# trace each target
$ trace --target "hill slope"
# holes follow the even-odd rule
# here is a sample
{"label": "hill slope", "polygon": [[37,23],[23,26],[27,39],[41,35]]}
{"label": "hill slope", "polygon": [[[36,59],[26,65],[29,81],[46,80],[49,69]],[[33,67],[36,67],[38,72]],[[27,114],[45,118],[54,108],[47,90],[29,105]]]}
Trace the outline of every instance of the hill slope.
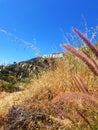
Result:
{"label": "hill slope", "polygon": [[77,49],[74,48],[70,45],[62,45],[64,49],[70,50],[69,51],[69,52],[61,58],[57,59],[55,59],[55,69],[49,69],[49,71],[41,71],[41,75],[36,78],[32,78],[26,88],[20,92],[8,93],[1,92],[0,101],[0,121],[1,129],[4,130],[40,130],[97,130],[98,128],[98,52],[97,47],[92,44],[90,40],[86,38],[83,34],[76,29],[74,29],[74,30],[79,37],[83,40],[88,47],[87,48]]}

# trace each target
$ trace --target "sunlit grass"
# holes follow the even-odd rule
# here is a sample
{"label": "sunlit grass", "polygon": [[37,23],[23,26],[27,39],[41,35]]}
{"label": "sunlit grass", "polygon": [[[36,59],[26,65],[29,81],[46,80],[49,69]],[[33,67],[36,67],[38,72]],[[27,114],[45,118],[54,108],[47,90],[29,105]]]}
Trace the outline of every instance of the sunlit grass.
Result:
{"label": "sunlit grass", "polygon": [[[0,97],[0,114],[2,122],[6,130],[10,129],[9,130],[13,129],[22,130],[24,129],[29,130],[35,129],[48,130],[46,129],[53,130],[88,130],[97,130],[98,128],[98,123],[97,125],[98,119],[98,81],[97,70],[96,68],[93,72],[94,67],[97,67],[95,64],[96,64],[98,65],[97,50],[96,53],[96,57],[94,54],[95,50],[90,51],[87,47],[85,50],[85,48],[79,49],[77,53],[76,54],[74,49],[71,54],[70,47],[69,49],[70,52],[65,53],[63,57],[55,59],[56,64],[56,68],[54,70],[44,71],[41,74],[38,78],[31,79],[29,84],[27,84],[27,86],[23,91],[11,93],[2,93]],[[80,50],[84,55],[84,50],[88,54],[90,54],[90,57],[84,60],[85,56],[83,58],[79,58],[81,54],[78,57],[78,53],[80,53]],[[95,63],[88,64],[93,66],[93,69],[89,67],[87,62],[89,62],[88,59],[92,61],[92,57],[95,62]],[[68,47],[64,46],[62,46],[66,48]],[[5,117],[5,121],[4,123],[4,119]],[[83,61],[88,60],[85,62]],[[14,113],[15,115],[12,114]],[[22,116],[19,115],[21,114]]]}

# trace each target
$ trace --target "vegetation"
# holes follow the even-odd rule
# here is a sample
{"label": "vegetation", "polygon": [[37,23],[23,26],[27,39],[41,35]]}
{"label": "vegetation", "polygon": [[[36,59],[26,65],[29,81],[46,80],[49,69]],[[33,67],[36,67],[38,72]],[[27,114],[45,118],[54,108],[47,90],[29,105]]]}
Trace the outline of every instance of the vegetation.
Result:
{"label": "vegetation", "polygon": [[19,92],[9,94],[5,93],[0,98],[0,117],[1,129],[4,130],[97,130],[98,128],[98,49],[97,45],[93,45],[90,41],[90,40],[85,37],[81,32],[76,29],[73,29],[76,34],[84,41],[87,46],[79,49],[76,49],[69,45],[62,45],[63,48],[68,50],[70,52],[68,52],[61,58],[56,59],[56,68],[54,69],[49,69],[49,71],[42,71],[40,77],[35,79],[35,78],[30,79],[30,84],[23,90]]}
{"label": "vegetation", "polygon": [[28,83],[29,83],[32,78],[39,78],[41,74],[42,71],[48,71],[49,69],[53,69],[55,66],[55,59],[51,58],[47,58],[37,57],[38,58],[34,58],[28,61],[21,62],[17,63],[16,62],[10,65],[1,65],[0,68],[0,91],[13,92],[20,91],[21,89],[20,85],[21,86],[23,86],[22,89],[26,88],[24,86]]}

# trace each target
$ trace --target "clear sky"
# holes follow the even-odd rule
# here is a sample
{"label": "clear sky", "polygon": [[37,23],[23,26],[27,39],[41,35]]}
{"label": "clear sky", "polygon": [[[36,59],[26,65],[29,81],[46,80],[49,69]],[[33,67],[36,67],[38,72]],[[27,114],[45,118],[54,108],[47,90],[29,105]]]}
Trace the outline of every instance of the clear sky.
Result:
{"label": "clear sky", "polygon": [[84,18],[86,19],[88,28],[98,26],[98,0],[0,0],[0,63],[11,63],[15,61],[17,62],[25,60],[30,59],[39,55],[50,54],[50,53],[61,52],[62,50],[60,46],[60,44],[64,43],[64,33],[70,32],[72,27],[75,27],[81,30],[83,29],[83,26]]}

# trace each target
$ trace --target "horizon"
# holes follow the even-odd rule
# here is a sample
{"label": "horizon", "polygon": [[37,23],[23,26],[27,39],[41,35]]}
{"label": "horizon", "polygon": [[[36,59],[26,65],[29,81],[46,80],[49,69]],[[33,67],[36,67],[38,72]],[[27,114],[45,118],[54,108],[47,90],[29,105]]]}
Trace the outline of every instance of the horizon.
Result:
{"label": "horizon", "polygon": [[8,0],[10,1],[4,0],[0,0],[0,42],[1,46],[0,51],[0,64],[10,64],[14,62],[19,62],[31,59],[38,56],[49,55],[53,53],[59,53],[64,51],[61,47],[60,45],[69,41],[71,45],[75,46],[80,46],[79,43],[73,43],[73,42],[69,33],[72,33],[71,29],[74,27],[80,30],[81,32],[86,33],[87,29],[92,29],[92,27],[95,28],[98,24],[98,9],[97,4],[98,6],[98,1],[96,0],[66,0],[29,0],[29,2],[26,0],[25,1],[21,0]]}

